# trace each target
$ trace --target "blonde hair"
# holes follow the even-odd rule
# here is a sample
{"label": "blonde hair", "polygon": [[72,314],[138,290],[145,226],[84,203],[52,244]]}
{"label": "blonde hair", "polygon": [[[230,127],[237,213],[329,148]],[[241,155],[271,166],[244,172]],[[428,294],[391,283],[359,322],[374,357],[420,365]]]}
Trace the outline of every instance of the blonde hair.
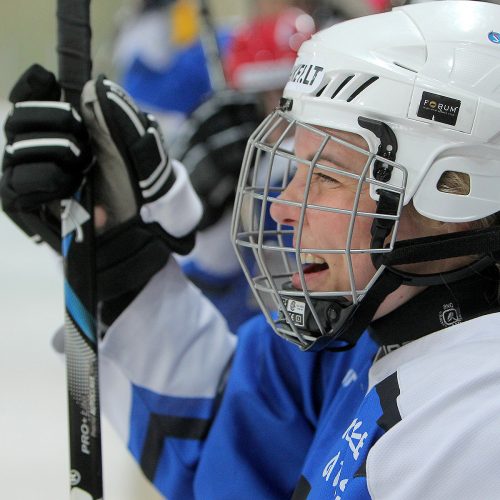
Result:
{"label": "blonde hair", "polygon": [[[445,171],[441,176],[437,184],[437,189],[442,192],[464,196],[470,194],[470,176],[466,173],[454,171]],[[500,222],[500,213],[496,213],[484,218],[473,221],[469,224],[471,229],[483,229],[491,226],[499,222]]]}
{"label": "blonde hair", "polygon": [[[450,171],[446,171],[441,176],[437,184],[437,189],[441,192],[453,194],[461,196],[467,196],[470,192],[470,178],[468,174],[462,172]],[[418,212],[414,206],[412,201],[404,208],[411,219],[421,227],[425,226],[438,231],[444,225],[449,223],[428,218]],[[500,211],[484,218],[465,223],[468,229],[484,229],[500,223]]]}

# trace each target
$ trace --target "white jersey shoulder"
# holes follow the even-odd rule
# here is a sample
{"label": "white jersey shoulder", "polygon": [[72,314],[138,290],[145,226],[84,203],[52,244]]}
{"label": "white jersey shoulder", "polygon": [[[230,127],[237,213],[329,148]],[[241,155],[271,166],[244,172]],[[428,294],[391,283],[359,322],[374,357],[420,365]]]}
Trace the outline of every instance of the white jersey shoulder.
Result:
{"label": "white jersey shoulder", "polygon": [[461,498],[496,499],[500,490],[500,443],[497,436],[500,425],[500,312],[465,322],[427,336],[405,346],[377,361],[371,369],[370,380],[371,387],[396,371],[400,394],[397,398],[397,405],[401,418],[372,448],[367,459],[367,474],[368,488],[373,499],[395,500]]}
{"label": "white jersey shoulder", "polygon": [[129,426],[128,416],[131,405],[131,385],[142,387],[164,396],[192,398],[213,398],[216,394],[221,377],[236,347],[236,337],[229,331],[225,320],[202,293],[185,278],[174,259],[170,259],[166,267],[154,276],[134,301],[110,327],[100,349],[100,361],[101,379],[105,382],[101,388],[104,413],[109,417],[120,434],[127,441]]}

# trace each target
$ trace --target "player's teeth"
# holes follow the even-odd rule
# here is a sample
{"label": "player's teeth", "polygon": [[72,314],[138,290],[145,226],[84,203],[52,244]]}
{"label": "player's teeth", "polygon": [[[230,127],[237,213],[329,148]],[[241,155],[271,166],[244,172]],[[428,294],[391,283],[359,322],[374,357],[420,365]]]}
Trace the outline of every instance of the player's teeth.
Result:
{"label": "player's teeth", "polygon": [[301,254],[301,263],[304,264],[321,264],[325,263],[325,260],[320,257],[307,253],[303,254]]}

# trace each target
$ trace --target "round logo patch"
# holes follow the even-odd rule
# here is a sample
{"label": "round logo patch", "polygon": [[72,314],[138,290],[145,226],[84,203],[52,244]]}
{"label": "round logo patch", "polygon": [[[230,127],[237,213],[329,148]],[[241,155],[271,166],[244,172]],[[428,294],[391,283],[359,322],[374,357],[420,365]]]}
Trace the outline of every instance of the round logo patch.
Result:
{"label": "round logo patch", "polygon": [[500,33],[498,32],[491,31],[488,35],[488,39],[493,43],[498,44],[500,44]]}

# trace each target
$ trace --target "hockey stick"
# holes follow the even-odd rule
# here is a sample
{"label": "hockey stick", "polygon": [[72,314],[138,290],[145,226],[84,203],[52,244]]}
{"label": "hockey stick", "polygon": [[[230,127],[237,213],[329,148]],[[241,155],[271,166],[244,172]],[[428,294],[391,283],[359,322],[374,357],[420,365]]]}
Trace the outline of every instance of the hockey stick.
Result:
{"label": "hockey stick", "polygon": [[[97,308],[95,274],[95,246],[91,179],[86,181],[72,199],[63,201],[62,228],[63,243],[62,248],[65,276],[65,347],[67,374],[69,415],[70,462],[71,500],[94,500],[103,498],[98,373],[97,340]],[[85,82],[90,79],[92,67],[90,45],[91,36],[90,21],[90,0],[57,0],[59,79],[64,92],[65,100],[79,110],[81,90]]]}
{"label": "hockey stick", "polygon": [[199,0],[199,15],[201,23],[201,31],[200,36],[202,47],[204,52],[213,93],[226,89],[227,84],[222,63],[222,59],[215,26],[213,22],[210,10],[208,4],[208,0]]}

